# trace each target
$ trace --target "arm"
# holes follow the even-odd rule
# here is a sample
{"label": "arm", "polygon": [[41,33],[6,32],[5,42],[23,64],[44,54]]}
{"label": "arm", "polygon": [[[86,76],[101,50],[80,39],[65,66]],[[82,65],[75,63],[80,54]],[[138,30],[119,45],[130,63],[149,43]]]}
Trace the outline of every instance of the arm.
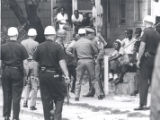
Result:
{"label": "arm", "polygon": [[140,61],[144,53],[145,49],[146,43],[142,41],[140,44],[139,53],[138,54],[137,67],[139,67]]}

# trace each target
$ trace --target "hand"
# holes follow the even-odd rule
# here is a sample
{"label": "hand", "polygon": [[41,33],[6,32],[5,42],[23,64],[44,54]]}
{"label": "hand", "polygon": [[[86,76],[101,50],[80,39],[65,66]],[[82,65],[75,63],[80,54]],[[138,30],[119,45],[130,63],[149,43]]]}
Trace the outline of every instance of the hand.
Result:
{"label": "hand", "polygon": [[136,66],[137,64],[137,68],[140,68],[140,61],[138,59]]}
{"label": "hand", "polygon": [[63,78],[65,78],[65,82],[67,85],[70,84],[70,79],[67,75],[66,77]]}

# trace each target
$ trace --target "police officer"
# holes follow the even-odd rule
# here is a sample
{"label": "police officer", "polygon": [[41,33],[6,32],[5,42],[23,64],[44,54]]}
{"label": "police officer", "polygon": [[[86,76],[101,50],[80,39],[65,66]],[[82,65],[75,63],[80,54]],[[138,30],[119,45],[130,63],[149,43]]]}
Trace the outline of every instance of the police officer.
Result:
{"label": "police officer", "polygon": [[23,46],[17,42],[18,35],[18,31],[17,28],[13,27],[10,27],[8,30],[8,35],[10,39],[11,40],[1,46],[2,48],[1,54],[1,58],[3,66],[2,80],[3,96],[3,112],[4,120],[10,120],[11,106],[13,102],[13,120],[19,120],[20,104],[21,97],[23,86],[23,61],[28,58],[28,56],[27,52]]}
{"label": "police officer", "polygon": [[158,45],[160,40],[160,36],[158,32],[152,27],[154,23],[154,19],[150,16],[146,16],[144,19],[144,24],[146,27],[142,36],[139,51],[137,63],[137,67],[139,68],[140,75],[138,76],[139,86],[140,100],[139,107],[134,110],[144,110],[149,109],[145,106],[147,105],[147,100],[148,90],[149,86],[151,83],[152,74],[154,61]]}
{"label": "police officer", "polygon": [[[40,71],[39,70],[40,87],[42,103],[43,104],[44,118],[46,120],[51,120],[51,118],[54,118],[54,120],[62,120],[62,110],[63,106],[64,98],[66,95],[66,83],[68,83],[70,82],[67,68],[66,63],[64,59],[65,56],[64,51],[61,46],[57,43],[55,42],[56,38],[56,32],[54,27],[52,26],[47,26],[45,29],[44,33],[45,35],[46,41],[42,43],[38,46],[36,51],[34,55],[34,59],[39,63]],[[62,71],[65,77],[65,82],[62,76]],[[55,104],[55,108],[53,108],[53,101]],[[54,111],[52,110],[55,109]],[[52,113],[54,112],[55,114]]]}
{"label": "police officer", "polygon": [[24,61],[24,66],[26,77],[25,76],[26,80],[26,85],[24,89],[24,100],[23,107],[28,107],[28,102],[29,96],[31,93],[30,109],[32,110],[36,110],[36,101],[38,89],[38,74],[37,67],[38,63],[33,60],[33,53],[34,53],[36,49],[39,44],[39,43],[35,41],[35,39],[37,35],[37,33],[35,29],[34,28],[30,28],[28,31],[28,34],[29,38],[22,41],[21,43],[26,49],[28,53],[29,57],[28,59]]}
{"label": "police officer", "polygon": [[[77,64],[76,73],[77,77],[75,93],[75,100],[78,101],[79,101],[81,87],[82,79],[85,71],[86,69],[89,75],[89,79],[91,80],[91,87],[93,87],[95,86],[95,63],[94,59],[96,54],[97,54],[98,51],[96,47],[92,42],[91,40],[87,39],[85,35],[86,35],[86,30],[81,28],[78,32],[80,36],[80,39],[75,43],[74,48],[75,52],[77,56],[78,61]],[[90,88],[92,89],[94,88]]]}

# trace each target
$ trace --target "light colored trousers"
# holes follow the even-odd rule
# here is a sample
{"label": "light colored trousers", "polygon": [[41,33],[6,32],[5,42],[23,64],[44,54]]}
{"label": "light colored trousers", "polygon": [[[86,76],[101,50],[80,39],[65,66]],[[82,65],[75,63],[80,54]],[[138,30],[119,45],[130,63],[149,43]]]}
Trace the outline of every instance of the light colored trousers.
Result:
{"label": "light colored trousers", "polygon": [[26,84],[24,88],[24,102],[28,102],[29,97],[30,95],[30,106],[33,107],[31,106],[36,106],[37,93],[38,91],[39,81],[37,75],[38,77],[38,65],[34,60],[28,61],[27,59],[24,63],[24,67],[26,75],[25,77],[26,79]]}
{"label": "light colored trousers", "polygon": [[78,61],[76,71],[77,79],[76,77],[77,81],[76,82],[75,97],[79,98],[80,96],[81,89],[82,79],[85,72],[87,70],[89,77],[89,78],[91,81],[91,85],[93,88],[94,86],[97,92],[97,84],[95,78],[95,64],[94,60],[90,59],[81,59],[79,60]]}

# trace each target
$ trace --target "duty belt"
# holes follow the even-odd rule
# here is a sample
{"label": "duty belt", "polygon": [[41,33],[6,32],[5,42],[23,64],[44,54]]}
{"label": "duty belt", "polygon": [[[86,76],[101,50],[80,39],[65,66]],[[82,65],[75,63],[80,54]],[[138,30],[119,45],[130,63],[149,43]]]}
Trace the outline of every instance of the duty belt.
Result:
{"label": "duty belt", "polygon": [[40,70],[43,71],[47,72],[56,73],[55,69],[50,67],[40,67]]}

